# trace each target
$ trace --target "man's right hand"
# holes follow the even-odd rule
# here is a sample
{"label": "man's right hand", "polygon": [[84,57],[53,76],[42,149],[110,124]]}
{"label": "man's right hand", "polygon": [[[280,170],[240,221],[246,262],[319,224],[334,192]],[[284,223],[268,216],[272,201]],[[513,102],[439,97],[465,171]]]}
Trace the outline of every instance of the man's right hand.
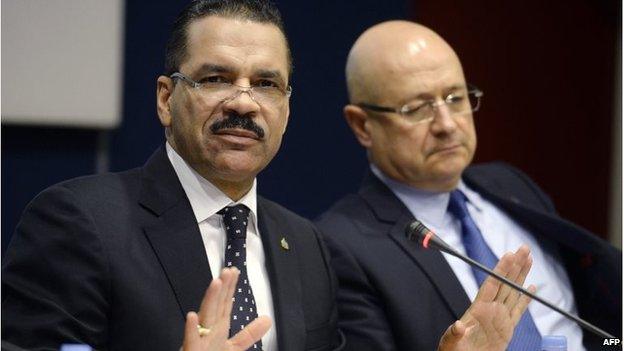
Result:
{"label": "man's right hand", "polygon": [[[456,350],[467,351],[475,350],[484,351],[504,351],[511,340],[514,330],[530,301],[529,297],[520,293],[492,277],[488,277],[480,288],[475,300],[461,318],[450,326],[442,337],[438,349],[440,351],[452,351]],[[514,282],[522,286],[531,267],[532,261],[528,247],[523,245],[514,253],[508,253],[500,259],[494,271]],[[535,286],[530,286],[528,291],[535,292]]]}
{"label": "man's right hand", "polygon": [[[245,351],[264,336],[271,326],[271,319],[266,316],[260,316],[231,338],[228,339],[233,298],[240,271],[235,268],[224,268],[219,278],[213,280],[210,284],[202,301],[199,314],[190,311],[187,315],[182,351]],[[199,325],[204,329],[200,336]]]}

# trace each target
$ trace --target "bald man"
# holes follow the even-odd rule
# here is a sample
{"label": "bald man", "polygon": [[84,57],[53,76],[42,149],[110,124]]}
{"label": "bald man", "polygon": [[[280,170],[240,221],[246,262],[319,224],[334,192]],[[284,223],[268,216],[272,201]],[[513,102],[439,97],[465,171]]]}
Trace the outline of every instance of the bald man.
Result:
{"label": "bald man", "polygon": [[[340,283],[338,297],[341,329],[345,332],[350,350],[432,350],[448,325],[462,315],[474,299],[485,277],[455,257],[419,247],[404,236],[404,227],[417,218],[458,251],[491,267],[504,253],[526,244],[531,250],[533,267],[525,282],[537,286],[539,295],[571,313],[577,314],[613,334],[621,335],[621,253],[585,230],[559,217],[550,199],[525,175],[516,169],[501,163],[470,166],[477,144],[473,114],[479,107],[483,92],[466,82],[459,58],[450,46],[437,34],[424,26],[404,21],[392,21],[379,24],[365,31],[357,40],[349,54],[346,71],[350,103],[344,109],[344,116],[359,143],[365,148],[370,166],[359,191],[340,200],[316,222],[324,233]],[[569,350],[590,350],[602,348],[603,340],[582,331],[577,325],[536,302],[532,302],[516,328],[508,350],[540,350],[542,335],[566,335]]]}

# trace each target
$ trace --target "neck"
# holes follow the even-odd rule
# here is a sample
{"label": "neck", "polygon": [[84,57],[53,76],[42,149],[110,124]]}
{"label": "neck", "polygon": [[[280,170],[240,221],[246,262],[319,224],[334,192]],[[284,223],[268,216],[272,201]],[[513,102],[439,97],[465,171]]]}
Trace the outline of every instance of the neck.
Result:
{"label": "neck", "polygon": [[379,166],[375,165],[378,170],[386,177],[395,182],[420,190],[431,192],[449,192],[456,189],[461,179],[461,175],[445,178],[440,177],[433,179],[418,179],[415,177],[411,177],[408,175],[404,175],[397,171],[394,172],[381,169]]}
{"label": "neck", "polygon": [[436,181],[432,182],[425,181],[421,182],[414,182],[407,184],[415,188],[432,192],[449,192],[453,190],[458,186],[460,179],[459,177],[455,177],[451,179],[436,179]]}

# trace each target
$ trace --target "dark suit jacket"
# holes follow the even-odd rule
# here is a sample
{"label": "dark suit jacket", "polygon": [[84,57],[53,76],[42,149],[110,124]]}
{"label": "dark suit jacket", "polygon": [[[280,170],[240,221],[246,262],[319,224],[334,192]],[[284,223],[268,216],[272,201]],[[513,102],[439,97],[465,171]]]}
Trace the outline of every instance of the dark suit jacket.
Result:
{"label": "dark suit jacket", "polygon": [[[470,303],[460,283],[442,255],[437,251],[422,249],[417,243],[408,241],[404,233],[405,226],[414,219],[408,208],[378,179],[369,172],[357,194],[347,196],[338,202],[320,218],[317,224],[325,236],[332,258],[332,263],[339,280],[339,326],[347,337],[347,350],[435,350],[445,329],[464,314]],[[585,230],[559,217],[547,196],[525,175],[501,163],[469,167],[462,178],[470,187],[498,206],[537,237],[546,250],[553,249],[552,254],[559,255],[569,275],[579,313],[582,317],[617,336],[621,336],[621,253]],[[602,347],[602,340],[585,333],[584,342],[590,350]]]}
{"label": "dark suit jacket", "polygon": [[[212,278],[208,260],[191,206],[163,148],[160,148],[143,167],[120,173],[79,178],[53,186],[36,197],[25,211],[3,261],[2,270],[2,338],[20,346],[35,349],[56,350],[62,342],[82,342],[100,350],[178,350],[182,343],[185,316],[188,311],[197,311],[204,293]],[[258,223],[263,242],[273,297],[279,350],[330,350],[341,342],[336,329],[335,283],[316,229],[310,222],[266,199],[258,197]],[[291,249],[285,251],[279,243],[285,237]]]}

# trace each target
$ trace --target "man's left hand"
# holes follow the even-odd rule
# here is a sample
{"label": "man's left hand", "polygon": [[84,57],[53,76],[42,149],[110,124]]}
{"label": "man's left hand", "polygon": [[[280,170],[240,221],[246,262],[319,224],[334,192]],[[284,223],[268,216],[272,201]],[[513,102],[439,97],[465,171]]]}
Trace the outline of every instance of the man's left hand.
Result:
{"label": "man's left hand", "polygon": [[[481,286],[475,300],[462,317],[447,329],[440,342],[438,351],[449,351],[458,350],[467,351],[471,350],[488,351],[504,351],[511,340],[514,330],[530,301],[529,297],[520,293],[492,277],[488,277]],[[508,253],[500,259],[494,271],[514,282],[522,286],[531,267],[532,261],[528,247],[523,245],[514,253]],[[536,289],[531,285],[528,289],[533,293]]]}

